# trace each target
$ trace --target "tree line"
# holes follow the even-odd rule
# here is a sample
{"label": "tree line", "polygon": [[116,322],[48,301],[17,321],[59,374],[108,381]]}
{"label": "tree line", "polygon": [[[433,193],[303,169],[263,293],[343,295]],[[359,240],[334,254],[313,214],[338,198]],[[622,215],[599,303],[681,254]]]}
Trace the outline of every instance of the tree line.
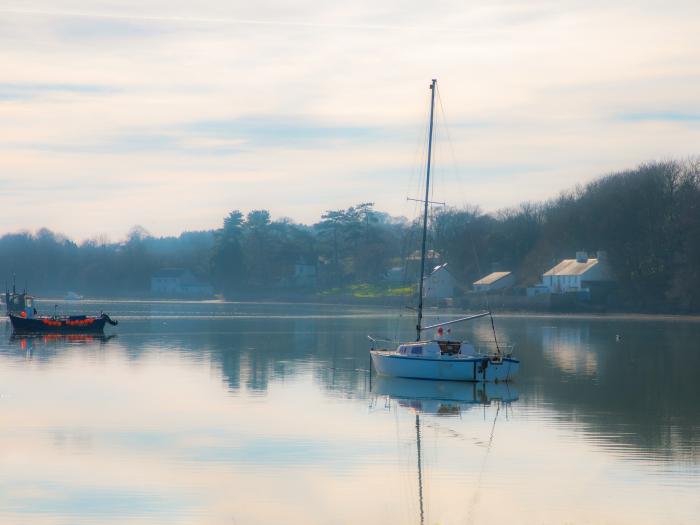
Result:
{"label": "tree line", "polygon": [[[283,290],[308,294],[324,290],[340,290],[352,284],[384,284],[390,267],[404,267],[419,247],[420,226],[417,220],[395,217],[375,209],[373,203],[361,203],[348,208],[326,211],[315,224],[305,225],[286,219],[272,220],[269,210],[231,211],[217,230],[183,233],[177,237],[154,237],[136,226],[121,243],[98,238],[78,243],[47,229],[31,232],[8,233],[0,237],[0,273],[9,283],[15,274],[18,285],[38,294],[64,293],[71,289],[92,296],[147,296],[152,275],[164,267],[187,268],[227,297]],[[459,281],[467,284],[496,269],[515,271],[520,286],[538,283],[542,273],[563,258],[571,258],[576,251],[606,251],[615,277],[620,306],[627,310],[661,312],[700,312],[700,163],[696,161],[671,161],[643,164],[635,169],[608,175],[544,202],[530,203],[488,214],[475,207],[434,209],[432,213],[428,243]],[[295,267],[301,264],[317,269],[314,284],[295,282]],[[404,274],[409,283],[416,280],[416,264]]]}

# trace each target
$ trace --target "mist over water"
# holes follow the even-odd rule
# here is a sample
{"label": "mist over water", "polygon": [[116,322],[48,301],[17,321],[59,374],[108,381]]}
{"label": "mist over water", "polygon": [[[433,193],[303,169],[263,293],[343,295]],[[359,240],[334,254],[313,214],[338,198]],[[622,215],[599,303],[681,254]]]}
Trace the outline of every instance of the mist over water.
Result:
{"label": "mist over water", "polygon": [[[538,523],[695,523],[700,512],[700,387],[695,377],[700,367],[700,323],[690,321],[508,316],[495,318],[501,342],[513,344],[522,364],[519,380],[509,385],[476,385],[370,377],[367,334],[411,337],[413,314],[369,307],[270,303],[84,301],[59,304],[59,311],[107,312],[121,323],[104,337],[14,337],[5,319],[0,326],[0,416],[2,420],[0,467],[0,523],[111,523],[168,524],[293,523],[420,523],[421,507],[425,523],[457,524]],[[453,336],[477,341],[491,338],[488,321],[477,321],[455,328]],[[421,446],[420,486],[417,456],[418,435]],[[39,309],[49,311],[54,303],[42,302]]]}

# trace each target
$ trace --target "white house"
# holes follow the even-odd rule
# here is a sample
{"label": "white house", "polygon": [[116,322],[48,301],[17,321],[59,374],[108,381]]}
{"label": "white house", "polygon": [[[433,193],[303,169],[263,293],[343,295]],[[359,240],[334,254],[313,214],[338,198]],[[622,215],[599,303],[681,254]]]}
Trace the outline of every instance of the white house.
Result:
{"label": "white house", "polygon": [[424,297],[431,299],[445,299],[453,297],[455,288],[457,284],[456,279],[451,275],[447,269],[447,263],[435,267],[431,273],[424,278]]}
{"label": "white house", "polygon": [[504,271],[499,272],[493,272],[478,280],[473,283],[473,287],[475,291],[486,292],[501,290],[512,287],[515,283],[515,277],[512,272]]}
{"label": "white house", "polygon": [[157,295],[176,296],[183,297],[209,297],[213,295],[213,287],[207,283],[200,282],[189,270],[180,268],[165,268],[155,273],[151,278],[151,292]]}
{"label": "white house", "polygon": [[549,293],[560,293],[589,291],[590,283],[614,281],[608,265],[605,252],[598,252],[597,258],[588,258],[586,252],[576,252],[576,259],[567,259],[563,260],[551,269],[543,274],[542,285],[548,289]]}

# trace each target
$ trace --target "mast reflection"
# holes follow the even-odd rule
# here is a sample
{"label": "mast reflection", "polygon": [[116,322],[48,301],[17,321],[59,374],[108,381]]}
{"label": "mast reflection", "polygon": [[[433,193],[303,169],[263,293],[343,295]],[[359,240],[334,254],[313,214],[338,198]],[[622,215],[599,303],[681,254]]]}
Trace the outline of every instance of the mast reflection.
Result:
{"label": "mast reflection", "polygon": [[372,386],[373,404],[378,397],[385,397],[386,406],[390,406],[393,400],[401,407],[415,412],[415,423],[419,518],[420,525],[424,525],[425,521],[423,466],[421,443],[421,416],[456,417],[465,411],[475,407],[496,404],[497,408],[490,434],[488,450],[493,439],[496,421],[502,405],[508,405],[518,400],[518,390],[510,383],[474,383],[412,379],[387,376],[378,376]]}

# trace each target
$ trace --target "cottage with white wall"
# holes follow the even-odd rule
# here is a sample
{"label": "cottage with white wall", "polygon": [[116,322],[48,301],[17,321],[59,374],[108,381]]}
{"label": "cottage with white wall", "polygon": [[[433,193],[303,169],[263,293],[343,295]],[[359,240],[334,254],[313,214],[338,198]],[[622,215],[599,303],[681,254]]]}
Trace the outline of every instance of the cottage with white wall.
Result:
{"label": "cottage with white wall", "polygon": [[438,300],[452,298],[458,281],[451,275],[447,269],[447,263],[435,267],[431,273],[424,278],[424,297],[428,299],[434,299]]}
{"label": "cottage with white wall", "polygon": [[590,291],[590,283],[605,282],[612,282],[613,278],[607,260],[606,252],[598,252],[597,258],[589,258],[586,252],[581,251],[576,253],[576,258],[563,260],[551,269],[543,274],[542,285],[548,289],[549,293],[562,293]]}

